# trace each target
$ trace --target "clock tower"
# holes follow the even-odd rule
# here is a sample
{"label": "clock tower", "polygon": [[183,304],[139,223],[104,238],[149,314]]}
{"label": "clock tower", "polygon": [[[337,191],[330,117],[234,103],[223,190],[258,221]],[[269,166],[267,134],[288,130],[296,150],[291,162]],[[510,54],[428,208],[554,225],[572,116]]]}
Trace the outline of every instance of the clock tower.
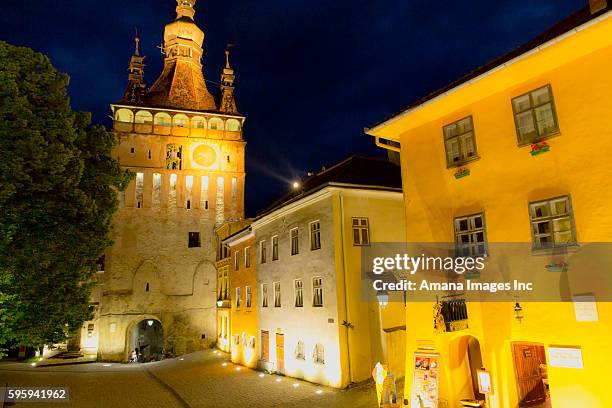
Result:
{"label": "clock tower", "polygon": [[204,32],[195,22],[195,0],[178,0],[175,19],[164,27],[164,69],[149,89],[144,80],[144,57],[138,48],[140,39],[136,38],[136,48],[131,58],[127,89],[121,100],[111,105],[114,132],[120,141],[113,154],[122,165],[135,173],[135,178],[120,197],[120,207],[113,220],[113,245],[106,251],[104,273],[100,276],[99,301],[95,321],[86,324],[93,334],[83,336],[84,348],[95,349],[104,360],[126,361],[136,347],[142,350],[143,359],[160,359],[162,352],[177,355],[201,349],[216,339],[216,281],[214,229],[226,221],[238,221],[244,218],[245,146],[243,135],[244,116],[238,112],[234,98],[234,73],[227,54],[221,72],[223,82],[218,90],[218,103],[209,91],[202,71]]}

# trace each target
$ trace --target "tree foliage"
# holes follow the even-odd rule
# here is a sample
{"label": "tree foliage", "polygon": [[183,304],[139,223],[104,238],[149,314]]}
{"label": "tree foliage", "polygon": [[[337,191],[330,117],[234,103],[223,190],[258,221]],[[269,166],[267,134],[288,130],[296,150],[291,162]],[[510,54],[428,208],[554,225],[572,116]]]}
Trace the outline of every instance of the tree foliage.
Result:
{"label": "tree foliage", "polygon": [[31,346],[60,342],[80,328],[83,322],[91,317],[89,303],[92,281],[97,270],[96,262],[110,243],[111,217],[118,207],[116,191],[125,189],[132,176],[130,172],[121,169],[118,162],[111,158],[111,150],[116,142],[114,135],[100,126],[91,126],[89,114],[73,112],[67,94],[68,76],[57,71],[46,56],[28,49],[0,42],[0,183],[0,345],[10,341]]}

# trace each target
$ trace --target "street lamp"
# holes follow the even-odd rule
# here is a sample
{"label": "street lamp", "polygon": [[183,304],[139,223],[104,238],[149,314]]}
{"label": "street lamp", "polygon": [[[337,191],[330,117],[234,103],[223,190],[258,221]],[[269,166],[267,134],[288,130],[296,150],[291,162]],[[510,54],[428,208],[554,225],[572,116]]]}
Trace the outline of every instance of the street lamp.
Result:
{"label": "street lamp", "polygon": [[376,297],[381,308],[385,308],[388,304],[389,296],[388,292],[384,290],[379,290],[376,295]]}
{"label": "street lamp", "polygon": [[148,326],[152,326],[154,324],[154,320],[148,320],[147,322]]}
{"label": "street lamp", "polygon": [[218,308],[221,308],[223,306],[223,302],[222,300],[218,300],[216,303]]}

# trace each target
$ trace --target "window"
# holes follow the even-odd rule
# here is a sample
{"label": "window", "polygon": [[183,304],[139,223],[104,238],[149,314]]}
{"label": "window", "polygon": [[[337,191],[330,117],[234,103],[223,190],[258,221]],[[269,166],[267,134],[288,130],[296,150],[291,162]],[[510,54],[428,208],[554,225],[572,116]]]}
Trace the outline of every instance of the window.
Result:
{"label": "window", "polygon": [[149,292],[150,290],[150,286],[149,282],[146,283],[145,292]]}
{"label": "window", "polygon": [[294,306],[297,307],[303,307],[303,283],[301,279],[296,279],[298,280],[294,280]]}
{"label": "window", "polygon": [[262,330],[261,333],[261,346],[262,344],[261,353],[261,360],[265,361],[269,361],[269,332],[267,331]]}
{"label": "window", "polygon": [[318,343],[317,343],[314,348],[313,353],[313,361],[316,363],[320,364],[324,364],[324,348],[322,344]]}
{"label": "window", "polygon": [[250,336],[249,341],[249,347],[254,349],[255,347],[255,336]]}
{"label": "window", "polygon": [[266,263],[267,250],[266,247],[266,241],[264,240],[260,242],[260,261],[262,264]]}
{"label": "window", "polygon": [[236,308],[240,308],[241,302],[241,297],[240,299],[241,294],[240,291],[240,287],[236,287],[236,295],[235,304]]}
{"label": "window", "polygon": [[249,268],[251,264],[251,248],[252,247],[248,246],[244,248],[246,249],[245,250],[244,254],[245,258],[245,268]]}
{"label": "window", "polygon": [[235,251],[234,256],[234,270],[238,271],[239,269],[239,251]]}
{"label": "window", "polygon": [[319,221],[315,221],[310,223],[310,242],[311,250],[317,250],[321,248],[321,242],[320,223]]}
{"label": "window", "polygon": [[304,342],[300,340],[300,341],[297,342],[295,350],[295,358],[299,360],[305,360]]}
{"label": "window", "polygon": [[369,223],[367,218],[357,218],[353,217],[352,220],[352,225],[354,244],[358,246],[365,245],[369,245],[370,241],[369,236]]}
{"label": "window", "polygon": [[240,336],[239,334],[235,334],[233,337],[234,339],[234,343],[236,346],[240,344]]}
{"label": "window", "polygon": [[457,256],[481,256],[486,255],[486,236],[484,214],[482,213],[464,217],[459,217],[454,219],[455,242],[456,244]]}
{"label": "window", "polygon": [[569,197],[562,197],[538,202],[530,203],[530,214],[534,249],[539,249],[563,246],[575,244],[576,241],[573,224],[573,214]]}
{"label": "window", "polygon": [[[237,196],[237,179],[236,177],[232,177],[231,182],[231,195],[232,199],[235,199]],[[228,157],[229,159],[229,156]]]}
{"label": "window", "polygon": [[262,307],[266,308],[267,306],[268,308],[268,285],[264,283],[263,285],[262,283],[261,297],[262,295]]}
{"label": "window", "polygon": [[281,289],[280,282],[274,282],[274,306],[277,307],[281,307]]}
{"label": "window", "polygon": [[135,190],[135,194],[136,204],[137,208],[142,208],[143,202],[144,179],[144,173],[138,172],[136,174]]}
{"label": "window", "polygon": [[250,308],[252,305],[252,294],[250,285],[245,287],[246,297],[246,307]]}
{"label": "window", "polygon": [[474,134],[473,121],[471,116],[445,126],[443,130],[445,147],[448,166],[454,166],[462,164],[478,157],[477,155]]}
{"label": "window", "polygon": [[223,130],[223,122],[221,119],[214,117],[216,118],[211,118],[209,121],[209,125],[210,129],[217,130]]}
{"label": "window", "polygon": [[243,347],[246,347],[247,345],[247,337],[246,332],[242,332],[242,343]]}
{"label": "window", "polygon": [[299,232],[298,228],[294,228],[290,230],[291,253],[291,255],[295,255],[299,253]]}
{"label": "window", "polygon": [[512,99],[512,106],[519,145],[534,143],[559,132],[551,86],[548,85]]}
{"label": "window", "polygon": [[323,305],[323,297],[322,278],[320,277],[315,277],[312,279],[313,289],[313,307],[322,307]]}
{"label": "window", "polygon": [[273,236],[272,239],[272,259],[273,261],[278,260],[278,236]]}
{"label": "window", "polygon": [[195,247],[199,247],[201,246],[200,237],[200,233],[198,232],[189,232],[188,235],[188,247],[191,248]]}

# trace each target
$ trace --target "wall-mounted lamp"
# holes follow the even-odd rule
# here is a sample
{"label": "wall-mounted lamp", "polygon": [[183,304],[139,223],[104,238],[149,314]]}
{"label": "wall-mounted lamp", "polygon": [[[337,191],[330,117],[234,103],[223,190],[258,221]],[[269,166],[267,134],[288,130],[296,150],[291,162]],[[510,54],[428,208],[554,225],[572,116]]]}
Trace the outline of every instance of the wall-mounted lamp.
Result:
{"label": "wall-mounted lamp", "polygon": [[216,303],[218,308],[221,308],[223,306],[223,302],[222,300],[218,300]]}
{"label": "wall-mounted lamp", "polygon": [[388,304],[389,296],[388,292],[384,290],[379,290],[376,295],[376,297],[381,308],[385,308]]}
{"label": "wall-mounted lamp", "polygon": [[147,322],[148,326],[152,326],[154,324],[154,320],[148,320]]}
{"label": "wall-mounted lamp", "polygon": [[524,317],[523,309],[522,308],[519,302],[516,302],[514,308],[514,316],[516,320],[520,323]]}

